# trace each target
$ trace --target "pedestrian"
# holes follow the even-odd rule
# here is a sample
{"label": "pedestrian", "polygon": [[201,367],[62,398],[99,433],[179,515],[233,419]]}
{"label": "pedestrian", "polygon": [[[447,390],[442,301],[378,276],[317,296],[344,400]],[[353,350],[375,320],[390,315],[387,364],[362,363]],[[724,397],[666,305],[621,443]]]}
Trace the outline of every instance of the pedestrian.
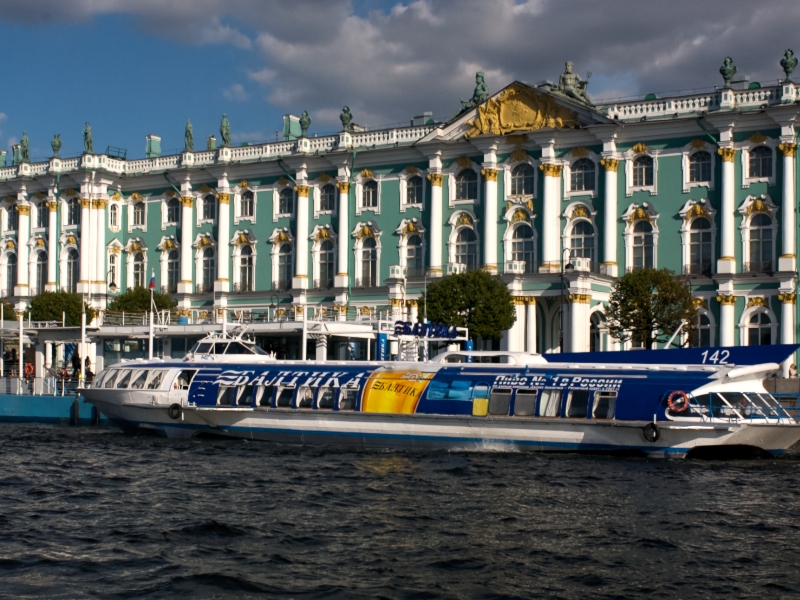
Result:
{"label": "pedestrian", "polygon": [[72,354],[71,362],[73,373],[73,377],[77,377],[80,373],[80,368],[81,364],[80,357],[76,349]]}

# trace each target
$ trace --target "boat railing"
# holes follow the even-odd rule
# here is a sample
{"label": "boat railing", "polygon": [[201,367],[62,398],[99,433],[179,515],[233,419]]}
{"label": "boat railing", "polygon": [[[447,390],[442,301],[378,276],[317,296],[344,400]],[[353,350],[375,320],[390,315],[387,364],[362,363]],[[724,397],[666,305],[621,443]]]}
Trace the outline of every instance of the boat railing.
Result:
{"label": "boat railing", "polygon": [[28,377],[24,378],[12,377],[0,377],[0,394],[11,395],[34,396],[73,396],[77,395],[77,388],[80,387],[78,378],[71,379],[48,376],[46,377]]}

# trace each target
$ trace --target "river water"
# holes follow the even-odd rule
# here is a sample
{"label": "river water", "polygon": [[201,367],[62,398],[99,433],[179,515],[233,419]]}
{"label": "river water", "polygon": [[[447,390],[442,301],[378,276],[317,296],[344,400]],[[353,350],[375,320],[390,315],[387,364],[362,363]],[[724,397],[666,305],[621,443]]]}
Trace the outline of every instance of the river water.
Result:
{"label": "river water", "polygon": [[1,425],[0,430],[0,597],[31,598],[176,598],[274,597],[279,598],[590,598],[798,597],[800,590],[800,452],[775,460],[715,462],[496,452],[426,453],[329,450],[221,440],[180,441],[126,436],[110,428],[75,428],[35,425]]}

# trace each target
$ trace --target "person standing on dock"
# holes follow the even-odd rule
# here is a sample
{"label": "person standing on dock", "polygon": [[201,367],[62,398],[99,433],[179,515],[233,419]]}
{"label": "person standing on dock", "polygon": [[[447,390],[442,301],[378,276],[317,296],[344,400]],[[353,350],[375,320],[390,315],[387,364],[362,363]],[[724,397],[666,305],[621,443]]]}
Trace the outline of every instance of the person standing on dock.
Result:
{"label": "person standing on dock", "polygon": [[73,353],[71,360],[71,363],[73,371],[73,377],[78,377],[80,370],[81,363],[80,358],[77,349]]}

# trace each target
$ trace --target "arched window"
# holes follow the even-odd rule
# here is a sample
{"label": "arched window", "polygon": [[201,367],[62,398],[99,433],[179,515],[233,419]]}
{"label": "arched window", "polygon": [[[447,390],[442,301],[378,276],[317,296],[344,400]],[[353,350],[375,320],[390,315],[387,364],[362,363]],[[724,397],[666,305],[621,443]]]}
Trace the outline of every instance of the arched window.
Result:
{"label": "arched window", "polygon": [[32,295],[37,295],[45,290],[45,286],[47,282],[47,254],[43,251],[37,252],[36,261],[35,286],[33,290],[31,290]]}
{"label": "arched window", "polygon": [[639,270],[649,268],[654,268],[653,228],[651,224],[645,220],[641,220],[635,223],[633,230],[633,262],[631,270]]}
{"label": "arched window", "polygon": [[133,207],[133,226],[138,227],[144,226],[145,222],[145,206],[144,202],[137,202]]}
{"label": "arched window", "polygon": [[470,167],[459,172],[456,176],[456,200],[477,200],[478,196],[478,182],[477,173]]}
{"label": "arched window", "polygon": [[66,266],[66,290],[73,293],[77,292],[77,285],[79,278],[79,272],[80,268],[78,251],[73,248],[70,248],[67,253]]}
{"label": "arched window", "polygon": [[336,190],[335,186],[331,184],[324,185],[320,192],[320,211],[331,211],[335,210]]}
{"label": "arched window", "polygon": [[36,206],[37,211],[37,215],[36,228],[42,228],[47,227],[48,221],[49,210],[45,201],[41,201]]}
{"label": "arched window", "polygon": [[334,244],[329,240],[323,240],[320,245],[319,250],[319,264],[318,273],[319,277],[316,288],[321,289],[329,289],[333,287],[334,279]]}
{"label": "arched window", "polygon": [[16,210],[16,206],[10,206],[8,209],[8,225],[7,229],[11,231],[16,231],[18,228],[18,211]]}
{"label": "arched window", "polygon": [[4,296],[12,296],[14,293],[14,288],[17,284],[17,255],[9,252],[6,259],[6,288],[4,292]]}
{"label": "arched window", "polygon": [[167,203],[167,223],[178,223],[180,216],[180,201],[176,198],[171,198]]}
{"label": "arched window", "polygon": [[79,225],[81,218],[81,208],[78,200],[76,197],[72,197],[67,200],[67,225]]}
{"label": "arched window", "polygon": [[422,204],[423,192],[423,179],[419,176],[413,176],[406,181],[406,204]]}
{"label": "arched window", "polygon": [[363,183],[362,190],[362,208],[377,208],[378,204],[378,185],[376,181],[372,180],[368,180]]}
{"label": "arched window", "polygon": [[214,195],[207,195],[203,200],[203,209],[202,220],[213,220],[216,215],[216,199]]}
{"label": "arched window", "polygon": [[478,250],[477,237],[474,231],[470,228],[465,227],[458,232],[456,240],[455,251],[455,255],[456,263],[466,265],[468,270],[475,270],[478,266]]}
{"label": "arched window", "polygon": [[692,347],[707,347],[711,346],[711,338],[712,328],[710,318],[704,313],[699,311],[697,318],[695,327],[690,336]]}
{"label": "arched window", "polygon": [[119,227],[119,207],[115,204],[111,204],[109,211],[109,222],[111,227]]}
{"label": "arched window", "polygon": [[703,217],[693,219],[690,228],[690,240],[689,257],[690,263],[685,270],[687,274],[700,275],[710,275],[712,266],[712,239],[711,224],[709,220]]}
{"label": "arched window", "polygon": [[587,258],[593,261],[595,260],[595,232],[592,223],[585,220],[575,222],[571,231],[569,243],[572,257],[578,257]]}
{"label": "arched window", "polygon": [[243,218],[252,218],[254,215],[254,196],[253,192],[249,191],[245,191],[241,196],[240,203],[240,216]]}
{"label": "arched window", "polygon": [[511,257],[513,261],[520,261],[525,263],[525,273],[535,273],[536,271],[534,260],[534,247],[533,230],[531,226],[523,223],[517,226],[513,231],[511,249]]}
{"label": "arched window", "polygon": [[108,284],[114,283],[115,286],[119,286],[119,280],[117,276],[117,254],[110,254],[109,259],[109,275]]}
{"label": "arched window", "polygon": [[179,279],[179,254],[177,250],[171,250],[168,255],[167,260],[167,293],[177,293],[177,286]]}
{"label": "arched window", "polygon": [[653,185],[653,159],[649,156],[640,156],[634,160],[633,169],[633,185],[637,187]]}
{"label": "arched window", "polygon": [[374,238],[365,238],[362,244],[360,253],[361,271],[361,279],[357,286],[366,288],[373,287],[377,287],[378,274],[377,271],[377,244]]}
{"label": "arched window", "polygon": [[144,252],[136,252],[133,257],[133,266],[132,277],[133,275],[132,287],[137,288],[141,288],[145,287],[145,275]]}
{"label": "arched window", "polygon": [[772,344],[772,329],[770,317],[766,312],[756,312],[750,318],[747,325],[747,346],[768,345]]}
{"label": "arched window", "polygon": [[581,158],[571,165],[571,191],[590,191],[595,189],[595,163],[591,160],[587,158]]}
{"label": "arched window", "polygon": [[407,277],[422,277],[424,274],[424,270],[422,244],[422,240],[419,235],[413,234],[407,237],[405,249],[406,257]]}
{"label": "arched window", "polygon": [[290,188],[285,188],[279,191],[279,199],[278,214],[291,214],[293,206],[293,190]]}
{"label": "arched window", "polygon": [[245,245],[240,249],[239,264],[239,287],[240,291],[253,291],[254,272],[253,269],[253,252],[251,246]]}
{"label": "arched window", "polygon": [[711,180],[711,156],[709,152],[705,151],[699,151],[692,154],[689,158],[689,182],[707,182]]}
{"label": "arched window", "polygon": [[201,292],[207,293],[212,291],[215,275],[215,252],[213,248],[207,247],[203,250],[201,261],[201,273],[202,271]]}
{"label": "arched window", "polygon": [[590,317],[590,352],[599,352],[604,351],[602,340],[602,329],[604,325],[604,319],[602,313],[594,312]]}
{"label": "arched window", "polygon": [[287,290],[291,289],[292,271],[292,248],[290,244],[282,244],[278,251],[278,266],[277,277],[274,283],[274,288],[280,290]]}
{"label": "arched window", "polygon": [[771,217],[763,213],[757,213],[751,220],[749,226],[749,260],[745,265],[745,272],[752,273],[768,273],[772,272],[773,262],[773,234],[772,221]]}
{"label": "arched window", "polygon": [[749,178],[758,178],[760,177],[767,178],[772,176],[772,166],[773,156],[772,149],[766,146],[758,146],[750,150],[749,155]]}
{"label": "arched window", "polygon": [[530,164],[524,163],[513,168],[511,176],[511,196],[529,196],[534,194],[534,169]]}

